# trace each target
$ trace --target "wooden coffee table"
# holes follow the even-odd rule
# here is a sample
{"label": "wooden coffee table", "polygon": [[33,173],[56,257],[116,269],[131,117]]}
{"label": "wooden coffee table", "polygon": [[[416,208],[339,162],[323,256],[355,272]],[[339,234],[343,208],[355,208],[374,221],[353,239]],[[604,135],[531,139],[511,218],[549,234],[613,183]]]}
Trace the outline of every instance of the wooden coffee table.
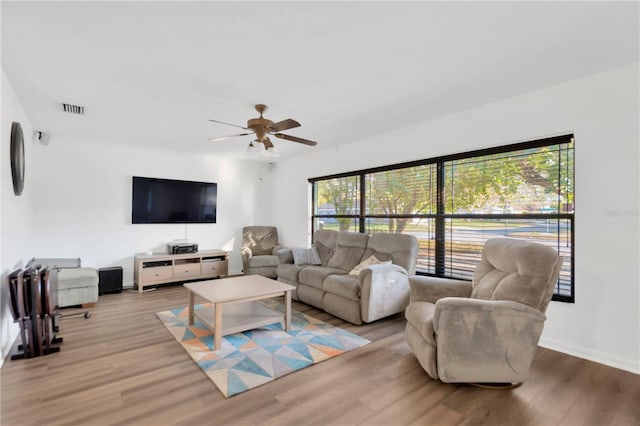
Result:
{"label": "wooden coffee table", "polygon": [[[222,349],[222,336],[256,328],[284,320],[284,329],[289,332],[291,317],[291,292],[296,287],[258,275],[246,275],[235,277],[183,284],[188,291],[188,305],[189,325],[193,325],[195,316],[214,333],[214,350]],[[265,299],[285,295],[285,314],[275,311],[255,301]],[[212,303],[212,307],[194,310],[194,295],[200,296]]]}

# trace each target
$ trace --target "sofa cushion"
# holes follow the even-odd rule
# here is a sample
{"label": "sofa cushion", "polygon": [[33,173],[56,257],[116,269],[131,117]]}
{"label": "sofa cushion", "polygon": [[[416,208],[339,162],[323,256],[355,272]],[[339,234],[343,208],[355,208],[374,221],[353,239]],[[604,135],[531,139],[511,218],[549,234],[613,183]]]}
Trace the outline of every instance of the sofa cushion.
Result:
{"label": "sofa cushion", "polygon": [[372,235],[369,239],[366,252],[364,254],[364,259],[374,254],[380,261],[386,261],[391,260],[393,264],[401,266],[411,275],[415,274],[416,260],[418,252],[418,243],[415,236],[406,234],[397,234],[381,233]]}
{"label": "sofa cushion", "polygon": [[354,301],[360,301],[360,285],[357,276],[349,275],[330,275],[323,281],[323,288],[325,292],[335,294]]}
{"label": "sofa cushion", "polygon": [[342,270],[333,268],[318,266],[305,266],[300,272],[298,278],[299,283],[313,287],[323,289],[323,282],[327,276],[334,274],[345,274],[346,272]]}
{"label": "sofa cushion", "polygon": [[411,324],[429,344],[436,346],[436,338],[433,323],[433,319],[435,311],[435,304],[427,302],[413,302],[405,309],[405,315],[407,322]]}
{"label": "sofa cushion", "polygon": [[327,266],[329,261],[334,253],[338,232],[334,230],[316,230],[313,235],[314,245],[316,248],[320,257],[322,266]]}
{"label": "sofa cushion", "polygon": [[295,265],[321,265],[322,263],[317,250],[315,246],[308,249],[304,248],[292,248],[292,253]]}
{"label": "sofa cushion", "polygon": [[281,276],[286,282],[293,283],[298,283],[299,274],[303,267],[298,265],[290,264],[281,264],[277,266],[277,275],[280,279]]}
{"label": "sofa cushion", "polygon": [[327,265],[331,268],[336,268],[345,271],[351,271],[354,267],[360,263],[367,247],[367,243],[369,239],[368,235],[360,233],[348,232],[340,232],[337,237],[336,244],[336,250]]}

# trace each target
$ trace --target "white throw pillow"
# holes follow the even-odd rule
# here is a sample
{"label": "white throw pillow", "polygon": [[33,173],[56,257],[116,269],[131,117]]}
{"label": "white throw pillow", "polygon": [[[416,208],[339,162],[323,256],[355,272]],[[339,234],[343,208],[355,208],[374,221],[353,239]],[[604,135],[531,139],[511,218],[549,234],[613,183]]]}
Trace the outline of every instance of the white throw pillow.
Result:
{"label": "white throw pillow", "polygon": [[294,265],[321,265],[322,262],[315,246],[308,249],[302,248],[292,248],[292,252],[294,260]]}
{"label": "white throw pillow", "polygon": [[389,261],[381,261],[374,255],[373,255],[363,261],[359,264],[354,267],[349,273],[349,275],[353,275],[358,276],[362,269],[366,268],[368,266],[376,264],[390,264],[393,262]]}

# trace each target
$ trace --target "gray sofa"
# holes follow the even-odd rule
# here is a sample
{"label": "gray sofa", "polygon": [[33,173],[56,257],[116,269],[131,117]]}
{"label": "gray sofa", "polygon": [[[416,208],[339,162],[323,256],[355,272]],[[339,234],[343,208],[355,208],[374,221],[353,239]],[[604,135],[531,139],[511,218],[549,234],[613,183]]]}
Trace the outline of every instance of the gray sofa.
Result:
{"label": "gray sofa", "polygon": [[[400,234],[377,234],[370,236],[366,234],[328,230],[319,230],[314,233],[314,246],[318,253],[321,265],[295,265],[290,250],[279,252],[284,263],[279,264],[277,268],[277,280],[296,286],[296,290],[291,294],[294,299],[322,309],[353,324],[367,323],[396,313],[403,312],[409,302],[409,276],[415,273],[418,245],[415,236]],[[365,267],[356,275],[349,275],[352,269],[373,255],[382,262],[391,262],[386,264],[375,264]]]}

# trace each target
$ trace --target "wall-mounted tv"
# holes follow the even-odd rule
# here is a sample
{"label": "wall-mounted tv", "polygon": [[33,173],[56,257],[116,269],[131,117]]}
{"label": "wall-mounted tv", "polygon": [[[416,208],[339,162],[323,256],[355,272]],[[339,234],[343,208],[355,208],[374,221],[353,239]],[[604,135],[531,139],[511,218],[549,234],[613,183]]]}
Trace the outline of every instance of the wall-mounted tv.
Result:
{"label": "wall-mounted tv", "polygon": [[141,177],[134,176],[132,186],[132,224],[188,223],[216,223],[217,193],[217,184],[213,183]]}

